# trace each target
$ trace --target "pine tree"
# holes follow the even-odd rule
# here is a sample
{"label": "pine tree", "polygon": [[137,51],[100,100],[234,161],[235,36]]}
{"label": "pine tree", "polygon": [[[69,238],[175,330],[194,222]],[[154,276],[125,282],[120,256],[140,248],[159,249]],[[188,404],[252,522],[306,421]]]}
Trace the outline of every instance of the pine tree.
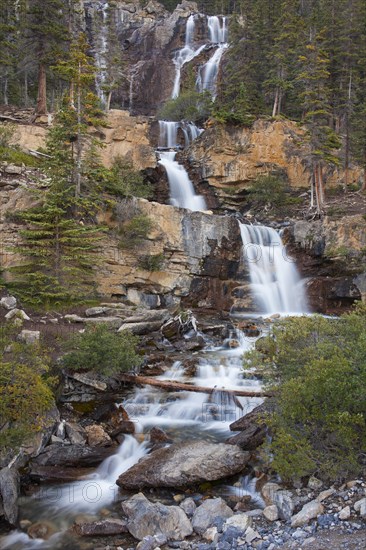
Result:
{"label": "pine tree", "polygon": [[99,227],[85,225],[81,220],[74,219],[71,215],[73,199],[67,191],[59,191],[51,186],[47,193],[42,205],[23,213],[21,217],[27,227],[19,232],[23,242],[16,250],[25,260],[23,264],[13,269],[12,273],[17,277],[13,285],[18,295],[27,303],[34,305],[53,305],[78,301],[93,295],[94,288],[92,282],[93,268],[97,263],[96,248],[100,231]]}
{"label": "pine tree", "polygon": [[325,200],[324,189],[324,169],[326,162],[336,165],[340,162],[334,151],[341,145],[339,139],[329,124],[331,117],[329,98],[329,59],[323,47],[324,36],[321,32],[311,38],[313,39],[305,46],[304,54],[300,56],[301,71],[297,77],[302,89],[300,96],[304,113],[304,121],[307,127],[307,140],[310,149],[309,158],[312,174],[312,195],[311,206],[314,207],[314,194],[315,196],[317,213],[321,214]]}
{"label": "pine tree", "polygon": [[91,126],[97,127],[104,124],[103,114],[100,108],[99,98],[90,90],[95,81],[95,73],[94,60],[88,55],[89,45],[84,34],[80,34],[71,46],[68,58],[62,61],[55,67],[55,71],[65,80],[69,83],[70,94],[68,103],[59,115],[65,118],[63,128],[70,134],[69,147],[73,160],[73,167],[71,179],[74,186],[76,199],[81,196],[83,183],[85,151],[91,147],[101,144],[89,131]]}
{"label": "pine tree", "polygon": [[4,104],[9,105],[9,85],[15,71],[16,63],[16,13],[13,1],[9,0],[0,0],[0,68],[1,90]]}
{"label": "pine tree", "polygon": [[28,53],[28,57],[31,57],[32,62],[36,62],[38,74],[38,88],[36,114],[41,115],[47,113],[47,72],[50,66],[63,54],[65,45],[68,39],[68,24],[67,20],[68,12],[64,0],[48,0],[45,2],[42,0],[29,0],[26,7],[25,28],[24,27],[25,41]]}

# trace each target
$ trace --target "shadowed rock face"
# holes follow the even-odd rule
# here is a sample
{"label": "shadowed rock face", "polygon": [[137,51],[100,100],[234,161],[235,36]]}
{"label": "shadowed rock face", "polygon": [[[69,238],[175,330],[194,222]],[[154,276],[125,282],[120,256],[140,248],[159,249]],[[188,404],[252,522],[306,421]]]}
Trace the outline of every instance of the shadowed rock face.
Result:
{"label": "shadowed rock face", "polygon": [[117,483],[122,489],[134,490],[146,487],[182,487],[206,481],[213,481],[233,475],[243,470],[250,458],[250,453],[243,451],[237,446],[230,446],[223,444],[211,444],[206,442],[197,441],[173,445],[171,447],[157,450],[125,472],[118,478]]}
{"label": "shadowed rock face", "polygon": [[[127,77],[113,96],[113,101],[121,107],[129,110],[134,114],[150,115],[155,113],[157,108],[165,101],[170,98],[172,92],[175,72],[173,61],[174,51],[184,46],[186,21],[191,13],[198,13],[197,3],[185,0],[171,13],[160,4],[153,0],[143,7],[137,0],[130,2],[118,0],[109,7],[112,11],[111,16],[115,21],[118,38],[125,62],[127,66]],[[87,31],[89,39],[96,53],[101,52],[103,41],[103,6],[106,2],[98,1],[84,0],[84,16],[81,24]],[[196,25],[195,39],[199,41],[201,36],[207,35],[207,23],[205,18],[198,18]]]}

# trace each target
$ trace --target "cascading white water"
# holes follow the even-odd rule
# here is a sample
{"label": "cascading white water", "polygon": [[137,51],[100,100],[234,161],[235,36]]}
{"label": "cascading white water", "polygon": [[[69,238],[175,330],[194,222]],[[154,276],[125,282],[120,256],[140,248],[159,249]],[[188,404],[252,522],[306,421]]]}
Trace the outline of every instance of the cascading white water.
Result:
{"label": "cascading white water", "polygon": [[99,46],[97,49],[95,57],[97,70],[96,83],[96,88],[97,94],[102,103],[105,104],[106,100],[106,95],[103,86],[105,82],[106,77],[105,73],[106,67],[106,57],[108,45],[107,36],[107,16],[109,7],[109,3],[107,1],[102,8],[102,24],[100,29],[99,40]]}
{"label": "cascading white water", "polygon": [[160,153],[160,157],[159,164],[165,168],[169,182],[170,192],[170,200],[172,205],[177,207],[186,208],[193,211],[201,211],[207,209],[205,201],[203,197],[195,194],[193,185],[184,167],[182,166],[175,160],[176,152],[172,151]]}
{"label": "cascading white water", "polygon": [[174,99],[178,97],[180,92],[181,71],[183,66],[201,53],[201,51],[205,48],[205,44],[197,48],[199,49],[194,49],[193,44],[194,35],[195,27],[195,15],[190,15],[187,20],[186,26],[185,41],[185,46],[181,49],[176,52],[173,60],[175,67],[175,78],[171,97]]}
{"label": "cascading white water", "polygon": [[218,46],[209,60],[199,69],[196,81],[196,89],[201,93],[206,90],[210,92],[213,100],[216,98],[217,84],[217,80],[221,59],[225,51],[230,46],[227,42],[228,38],[227,17],[222,17],[221,19],[217,16],[210,16],[208,19],[208,23],[209,39],[212,44],[217,44]]}
{"label": "cascading white water", "polygon": [[307,312],[306,296],[304,284],[300,277],[293,259],[287,255],[286,249],[278,232],[269,227],[248,225],[239,223],[243,247],[243,257],[249,269],[252,292],[261,312],[268,314],[279,313],[303,313]]}
{"label": "cascading white water", "polygon": [[175,148],[179,145],[177,143],[178,135],[178,130],[181,124],[177,122],[161,120],[159,123],[159,147],[164,148]]}
{"label": "cascading white water", "polygon": [[227,18],[223,16],[221,20],[219,16],[208,16],[208,26],[209,36],[210,42],[215,44],[226,43],[228,37]]}

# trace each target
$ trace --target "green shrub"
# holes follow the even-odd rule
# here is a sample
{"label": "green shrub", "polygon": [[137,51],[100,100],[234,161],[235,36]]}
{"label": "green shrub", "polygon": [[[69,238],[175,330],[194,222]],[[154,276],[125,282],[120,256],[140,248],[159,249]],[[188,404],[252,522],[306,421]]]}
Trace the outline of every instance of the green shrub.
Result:
{"label": "green shrub", "polygon": [[181,93],[176,99],[168,100],[158,113],[158,118],[167,120],[178,121],[184,120],[194,122],[198,122],[206,120],[210,116],[212,109],[212,102],[210,94],[207,92],[201,93],[194,91],[189,91]]}
{"label": "green shrub", "polygon": [[360,473],[362,469],[362,458],[366,443],[366,334],[364,329],[366,318],[366,305],[338,319],[326,319],[319,316],[287,319],[278,323],[273,332],[274,346],[271,361],[271,376],[274,381],[276,408],[268,418],[273,434],[273,440],[263,454],[273,457],[272,466],[284,479],[289,480],[315,474],[325,479],[343,478]]}
{"label": "green shrub", "polygon": [[138,267],[147,271],[160,271],[163,265],[164,259],[164,255],[161,253],[154,255],[149,255],[149,254],[141,256],[139,259]]}
{"label": "green shrub", "polygon": [[121,248],[132,249],[137,247],[147,239],[149,233],[152,229],[152,223],[149,217],[143,214],[138,214],[128,221],[126,222],[120,227],[119,232],[120,241],[119,245]]}
{"label": "green shrub", "polygon": [[72,349],[63,357],[62,362],[63,366],[70,371],[88,370],[107,376],[111,376],[119,373],[128,371],[137,366],[141,363],[141,357],[137,354],[136,347],[138,343],[138,338],[127,331],[117,333],[105,324],[98,324],[96,325],[88,326],[84,333],[76,335],[66,346]]}
{"label": "green shrub", "polygon": [[127,198],[134,197],[145,198],[147,199],[152,197],[152,188],[150,183],[145,182],[141,172],[135,170],[131,164],[124,158],[118,155],[114,160],[112,167],[108,169],[99,165],[97,174],[95,174],[94,179],[99,181],[103,190],[115,196]]}
{"label": "green shrub", "polygon": [[22,151],[16,147],[5,147],[0,145],[0,161],[7,162],[17,165],[21,165],[23,164],[29,167],[40,167],[41,161],[35,157],[29,154]]}
{"label": "green shrub", "polygon": [[50,361],[48,355],[39,343],[29,344],[19,342],[15,339],[20,328],[14,323],[2,327],[0,334],[0,447],[12,447],[21,443],[35,433],[42,430],[47,417],[47,413],[55,403],[51,386],[54,381],[48,375]]}
{"label": "green shrub", "polygon": [[290,196],[288,185],[283,176],[278,174],[269,174],[258,177],[253,183],[253,184],[249,190],[250,198],[259,206],[266,206],[268,205],[276,207],[280,207],[284,205],[294,204],[294,203],[298,202],[296,198]]}
{"label": "green shrub", "polygon": [[13,124],[1,124],[0,127],[0,148],[6,148],[10,146],[10,143],[14,135],[15,131],[15,125]]}

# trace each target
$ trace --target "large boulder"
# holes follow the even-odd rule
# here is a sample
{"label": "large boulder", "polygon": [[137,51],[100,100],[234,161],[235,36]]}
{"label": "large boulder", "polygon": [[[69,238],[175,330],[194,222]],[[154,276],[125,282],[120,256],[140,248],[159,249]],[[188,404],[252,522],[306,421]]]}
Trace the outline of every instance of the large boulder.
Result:
{"label": "large boulder", "polygon": [[204,501],[196,510],[193,515],[192,521],[192,525],[195,532],[201,535],[217,521],[223,521],[233,516],[233,512],[221,497]]}
{"label": "large boulder", "polygon": [[17,502],[19,490],[19,473],[14,469],[6,467],[0,470],[0,512],[5,517],[6,521],[12,525],[16,524],[18,517],[18,509]]}
{"label": "large boulder", "polygon": [[174,444],[168,448],[158,449],[118,477],[117,483],[121,488],[132,490],[148,487],[182,487],[206,481],[212,481],[224,478],[241,472],[249,461],[250,454],[233,445],[215,444],[201,441]]}
{"label": "large boulder", "polygon": [[87,467],[97,466],[105,459],[115,452],[115,447],[111,446],[107,447],[91,447],[84,444],[76,445],[64,445],[55,443],[46,447],[37,457],[32,460],[31,465],[35,464],[38,466]]}
{"label": "large boulder", "polygon": [[238,446],[246,450],[253,450],[263,443],[266,435],[267,429],[264,418],[267,408],[267,404],[262,404],[246,415],[231,424],[229,429],[232,431],[239,431],[240,433],[231,437],[226,440],[226,443]]}
{"label": "large boulder", "polygon": [[124,513],[128,519],[127,528],[131,535],[140,541],[147,536],[152,536],[163,535],[168,540],[181,540],[192,534],[193,530],[190,521],[182,509],[177,506],[166,506],[160,503],[151,503],[141,492],[130,498],[121,505]]}

